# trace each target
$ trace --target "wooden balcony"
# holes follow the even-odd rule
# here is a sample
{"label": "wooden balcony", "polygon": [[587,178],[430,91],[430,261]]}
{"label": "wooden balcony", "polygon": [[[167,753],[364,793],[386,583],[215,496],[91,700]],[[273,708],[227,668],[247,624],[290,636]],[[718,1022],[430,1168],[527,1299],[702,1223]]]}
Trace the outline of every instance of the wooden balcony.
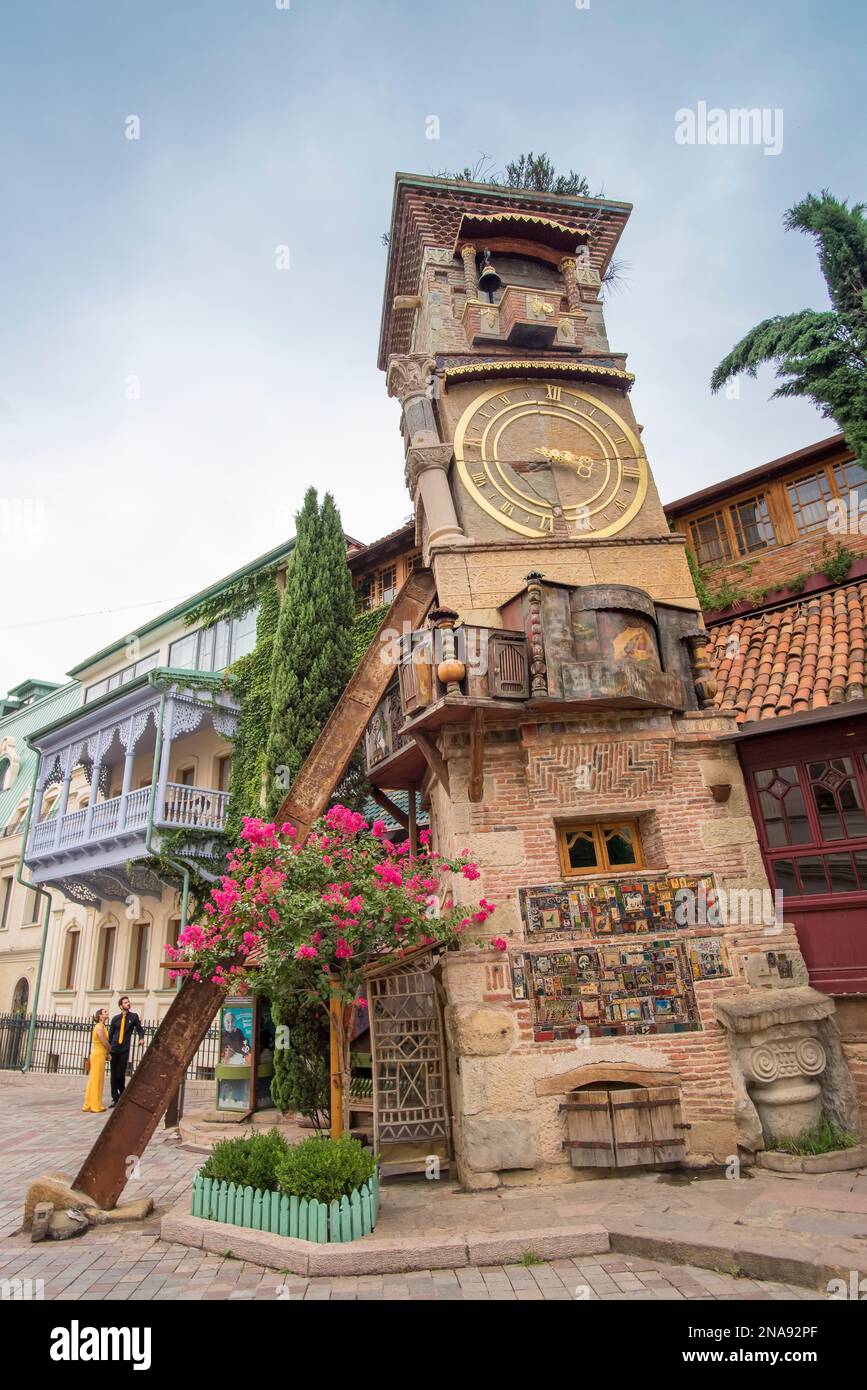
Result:
{"label": "wooden balcony", "polygon": [[465,669],[460,681],[443,682],[437,670],[443,658],[443,632],[425,628],[410,635],[407,656],[399,663],[397,676],[369,722],[364,741],[366,775],[376,785],[400,788],[418,784],[427,764],[419,745],[428,731],[450,722],[467,721],[472,710],[485,710],[492,719],[525,708],[530,692],[530,667],[527,640],[522,632],[463,625],[453,632],[455,655]]}

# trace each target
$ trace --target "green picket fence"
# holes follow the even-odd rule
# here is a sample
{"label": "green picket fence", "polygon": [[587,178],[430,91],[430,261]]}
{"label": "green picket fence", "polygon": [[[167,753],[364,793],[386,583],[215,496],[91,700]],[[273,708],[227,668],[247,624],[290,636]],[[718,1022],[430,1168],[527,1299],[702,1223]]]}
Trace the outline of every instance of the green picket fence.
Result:
{"label": "green picket fence", "polygon": [[361,1188],[329,1204],[207,1178],[197,1172],[192,1186],[192,1215],[226,1224],[322,1243],[347,1242],[371,1233],[375,1225],[379,1207],[379,1187],[377,1174]]}

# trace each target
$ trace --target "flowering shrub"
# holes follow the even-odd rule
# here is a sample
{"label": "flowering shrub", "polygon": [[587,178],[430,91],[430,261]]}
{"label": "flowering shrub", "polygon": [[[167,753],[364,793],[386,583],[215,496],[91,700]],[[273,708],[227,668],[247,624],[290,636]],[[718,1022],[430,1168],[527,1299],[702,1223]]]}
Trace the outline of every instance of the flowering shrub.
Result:
{"label": "flowering shrub", "polygon": [[227,855],[228,870],[204,907],[203,920],[186,928],[170,958],[234,993],[279,994],[281,971],[290,960],[301,965],[308,988],[326,1004],[334,988],[342,1004],[366,1007],[362,969],[372,961],[398,957],[419,944],[449,943],[484,925],[495,906],[483,899],[472,910],[453,902],[452,882],[455,875],[473,882],[480,874],[465,852],[450,860],[431,850],[427,834],[418,855],[412,857],[408,841],[392,846],[382,820],[370,826],[360,814],[337,805],[318,823],[304,845],[297,842],[293,826],[246,818],[240,846]]}

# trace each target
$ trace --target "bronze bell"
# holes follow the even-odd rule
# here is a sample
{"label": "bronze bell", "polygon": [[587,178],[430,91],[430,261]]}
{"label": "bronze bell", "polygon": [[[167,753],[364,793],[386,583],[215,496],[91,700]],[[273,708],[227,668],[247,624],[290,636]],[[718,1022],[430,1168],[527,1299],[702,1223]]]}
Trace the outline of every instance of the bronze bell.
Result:
{"label": "bronze bell", "polygon": [[485,260],[479,277],[478,284],[480,290],[486,293],[492,293],[499,289],[502,285],[501,278],[490,260],[490,253],[485,251]]}

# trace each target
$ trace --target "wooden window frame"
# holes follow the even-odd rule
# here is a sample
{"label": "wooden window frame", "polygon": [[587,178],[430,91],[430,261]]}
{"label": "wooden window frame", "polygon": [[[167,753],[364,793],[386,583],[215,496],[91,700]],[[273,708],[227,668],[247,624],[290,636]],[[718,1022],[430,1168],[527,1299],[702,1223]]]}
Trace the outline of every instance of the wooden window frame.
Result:
{"label": "wooden window frame", "polygon": [[[582,877],[593,874],[612,872],[630,872],[644,867],[644,857],[640,831],[637,821],[626,817],[614,817],[596,821],[573,821],[557,824],[557,835],[561,869],[564,877]],[[604,832],[628,827],[632,835],[636,851],[636,860],[632,865],[613,865],[609,863]],[[571,832],[592,830],[598,864],[584,868],[574,868],[569,861],[566,838]]]}
{"label": "wooden window frame", "polygon": [[[829,730],[823,740],[816,740],[815,745],[805,750],[781,747],[778,753],[750,759],[746,766],[746,784],[760,847],[767,866],[772,889],[777,886],[776,865],[778,861],[795,861],[801,859],[823,859],[830,854],[850,854],[867,851],[867,835],[842,837],[832,840],[826,838],[822,831],[818,807],[813,790],[814,782],[809,773],[809,764],[850,757],[854,767],[854,778],[863,806],[867,808],[867,753],[857,747],[842,747]],[[770,846],[756,779],[758,774],[782,766],[794,766],[804,803],[811,840],[800,843]],[[785,892],[786,902],[795,901],[799,910],[806,906],[816,909],[826,906],[837,907],[864,901],[864,889],[857,888],[849,892],[842,891],[804,894]]]}
{"label": "wooden window frame", "polygon": [[[779,525],[775,513],[773,492],[771,488],[752,489],[725,500],[713,508],[685,518],[686,533],[699,564],[705,567],[710,566],[736,564],[773,549],[782,544]],[[745,549],[741,543],[742,522],[736,522],[735,515],[738,508],[749,502],[764,503],[767,515],[763,519],[770,528],[773,535],[773,540],[767,540],[764,545],[753,549]],[[693,528],[711,517],[719,517],[730,555],[716,560],[702,560]]]}
{"label": "wooden window frame", "polygon": [[4,930],[8,929],[9,921],[9,914],[14,893],[14,879],[11,874],[4,876],[0,882],[0,888],[2,888],[3,898],[2,904],[0,904],[0,930]]}
{"label": "wooden window frame", "polygon": [[[111,979],[114,967],[115,955],[117,943],[117,927],[112,924],[104,924],[100,930],[98,949],[98,965],[96,990],[106,991],[111,989]],[[110,959],[107,959],[110,946]]]}
{"label": "wooden window frame", "polygon": [[75,977],[77,972],[78,956],[81,942],[80,928],[67,930],[64,944],[63,967],[63,989],[69,991],[75,990]]}
{"label": "wooden window frame", "polygon": [[[142,919],[133,924],[133,938],[131,954],[131,967],[130,972],[131,978],[129,988],[135,990],[142,990],[147,988],[147,982],[146,978],[150,952],[150,935],[152,924],[148,919]],[[144,973],[141,972],[142,960],[142,943],[146,938],[148,947]]]}
{"label": "wooden window frame", "polygon": [[[733,528],[730,524],[727,514],[727,503],[686,520],[689,538],[699,564],[703,566],[731,564],[736,558],[736,546],[734,541]],[[704,522],[717,517],[721,524],[722,532],[730,553],[714,559],[706,560],[702,558],[700,551],[700,544],[696,534],[697,528]]]}

